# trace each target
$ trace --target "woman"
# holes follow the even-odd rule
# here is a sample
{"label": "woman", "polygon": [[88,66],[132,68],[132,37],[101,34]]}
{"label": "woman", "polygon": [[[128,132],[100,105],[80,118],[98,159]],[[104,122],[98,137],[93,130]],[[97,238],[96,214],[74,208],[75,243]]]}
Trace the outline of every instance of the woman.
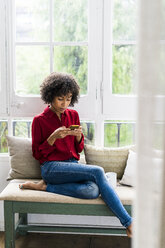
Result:
{"label": "woman", "polygon": [[[132,235],[132,219],[126,211],[117,195],[108,182],[106,176],[102,167],[91,165],[79,164],[78,161],[80,157],[79,153],[83,150],[84,144],[84,138],[77,111],[68,109],[69,106],[74,106],[74,103],[78,102],[79,91],[79,87],[72,75],[61,73],[51,73],[44,81],[41,85],[41,99],[47,104],[49,104],[44,111],[44,112],[34,117],[32,125],[32,146],[33,156],[40,161],[42,179],[39,183],[27,182],[20,185],[20,189],[28,189],[41,190],[84,199],[92,199],[96,198],[101,194],[102,198],[108,206],[115,214],[126,229],[127,234],[130,238]],[[71,125],[77,125],[76,129],[72,129]]]}

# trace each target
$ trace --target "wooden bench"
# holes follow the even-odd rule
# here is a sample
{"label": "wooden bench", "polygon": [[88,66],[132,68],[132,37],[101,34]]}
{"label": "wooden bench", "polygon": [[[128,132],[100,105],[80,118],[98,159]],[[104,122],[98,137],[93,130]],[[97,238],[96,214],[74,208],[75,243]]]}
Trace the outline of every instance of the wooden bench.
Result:
{"label": "wooden bench", "polygon": [[[29,231],[65,232],[72,233],[96,234],[109,235],[126,235],[125,228],[112,225],[108,226],[100,226],[92,225],[94,226],[70,225],[36,225],[28,224],[28,214],[44,214],[67,215],[96,216],[115,216],[109,209],[100,197],[98,199],[86,200],[50,193],[42,191],[28,190],[19,190],[19,184],[27,180],[19,179],[15,179],[10,182],[0,195],[0,200],[4,200],[4,208],[5,230],[5,248],[15,248],[15,238],[17,233],[24,235]],[[133,201],[134,195],[134,189],[126,186],[122,186],[118,183],[116,191],[129,214],[131,215],[131,206]],[[15,225],[15,215],[17,212],[19,217],[17,222]],[[36,182],[39,180],[31,180]]]}

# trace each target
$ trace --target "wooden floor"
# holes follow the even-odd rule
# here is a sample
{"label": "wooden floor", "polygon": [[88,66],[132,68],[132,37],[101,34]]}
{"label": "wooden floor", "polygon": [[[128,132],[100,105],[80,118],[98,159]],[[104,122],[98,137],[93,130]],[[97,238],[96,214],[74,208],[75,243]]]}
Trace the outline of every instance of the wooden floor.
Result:
{"label": "wooden floor", "polygon": [[[58,234],[48,234],[42,233],[44,234],[34,233],[30,233],[25,236],[19,236],[16,241],[16,247],[14,248],[38,248],[36,247],[43,248],[131,248],[131,240],[126,237],[104,236],[98,236],[80,235]],[[0,248],[4,248],[4,233],[0,231]]]}

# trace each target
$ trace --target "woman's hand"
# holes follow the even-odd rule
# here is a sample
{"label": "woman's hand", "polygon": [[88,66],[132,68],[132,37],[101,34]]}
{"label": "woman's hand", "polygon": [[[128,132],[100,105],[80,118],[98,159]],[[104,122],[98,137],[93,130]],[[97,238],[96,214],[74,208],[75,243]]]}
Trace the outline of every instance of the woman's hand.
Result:
{"label": "woman's hand", "polygon": [[68,135],[71,135],[69,133],[70,129],[65,127],[66,126],[63,126],[55,130],[52,134],[56,139],[59,139],[64,138]]}
{"label": "woman's hand", "polygon": [[57,129],[48,137],[47,142],[50,143],[48,144],[52,146],[56,140],[57,139],[65,138],[67,135],[70,135],[70,129],[65,127],[66,126],[63,126]]}
{"label": "woman's hand", "polygon": [[67,135],[71,135],[76,136],[77,141],[80,142],[82,137],[82,128],[80,125],[79,128],[72,130],[70,128],[66,128],[64,125],[63,127],[61,127],[57,129],[48,137],[47,142],[50,143],[48,144],[52,146],[56,140],[57,139],[65,138]]}
{"label": "woman's hand", "polygon": [[80,127],[73,130],[69,129],[70,131],[69,130],[69,135],[77,136],[76,137],[77,141],[80,142],[82,137],[82,128],[83,127],[79,126]]}

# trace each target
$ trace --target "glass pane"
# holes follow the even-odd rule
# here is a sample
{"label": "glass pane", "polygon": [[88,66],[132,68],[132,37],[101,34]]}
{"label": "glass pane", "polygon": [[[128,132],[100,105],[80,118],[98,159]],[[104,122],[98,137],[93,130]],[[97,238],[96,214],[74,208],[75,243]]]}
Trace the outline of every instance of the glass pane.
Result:
{"label": "glass pane", "polygon": [[87,87],[88,67],[88,51],[87,47],[73,46],[58,47],[60,46],[56,47],[55,48],[55,53],[54,57],[55,63],[54,61],[55,67],[55,71],[65,72],[70,73],[76,78],[78,83],[80,87],[80,93],[83,94],[87,94]]}
{"label": "glass pane", "polygon": [[8,151],[8,147],[7,142],[6,135],[8,135],[8,125],[7,121],[3,120],[0,120],[0,153],[7,153]]}
{"label": "glass pane", "polygon": [[135,140],[135,123],[127,123],[119,121],[111,122],[113,121],[108,122],[107,120],[104,125],[104,146],[107,147],[112,147],[125,146],[129,145],[134,144]]}
{"label": "glass pane", "polygon": [[135,93],[135,52],[136,47],[132,45],[116,45],[114,46],[113,47],[113,60],[112,87],[112,93],[115,94],[131,94]]}
{"label": "glass pane", "polygon": [[25,1],[20,0],[16,0],[16,40],[21,42],[26,41],[48,41],[49,39],[49,0],[23,0]]}
{"label": "glass pane", "polygon": [[84,143],[87,144],[89,144],[94,145],[95,143],[95,128],[94,123],[90,122],[85,122],[81,121],[81,127],[82,125],[83,132],[85,139]]}
{"label": "glass pane", "polygon": [[28,138],[31,138],[31,121],[24,121],[16,120],[14,121],[13,122],[13,136]]}
{"label": "glass pane", "polygon": [[135,137],[135,127],[134,125],[136,124],[129,123],[131,124],[127,123],[129,124],[123,124],[122,122],[120,130],[120,146],[123,146],[130,145],[135,143],[134,139]]}
{"label": "glass pane", "polygon": [[39,86],[42,82],[45,77],[50,73],[49,66],[49,48],[47,47],[26,46],[18,46],[16,49],[16,93],[21,95],[32,94],[39,94]]}
{"label": "glass pane", "polygon": [[136,17],[137,15],[137,1],[135,0],[114,0],[113,22],[113,40],[117,41],[122,40],[134,40],[136,39],[137,25]]}
{"label": "glass pane", "polygon": [[104,124],[104,146],[107,147],[116,147],[118,146],[117,137],[118,132],[117,127],[117,125],[115,124],[106,124],[108,123]]}
{"label": "glass pane", "polygon": [[54,37],[55,41],[87,41],[88,29],[88,1],[86,0],[54,0]]}

